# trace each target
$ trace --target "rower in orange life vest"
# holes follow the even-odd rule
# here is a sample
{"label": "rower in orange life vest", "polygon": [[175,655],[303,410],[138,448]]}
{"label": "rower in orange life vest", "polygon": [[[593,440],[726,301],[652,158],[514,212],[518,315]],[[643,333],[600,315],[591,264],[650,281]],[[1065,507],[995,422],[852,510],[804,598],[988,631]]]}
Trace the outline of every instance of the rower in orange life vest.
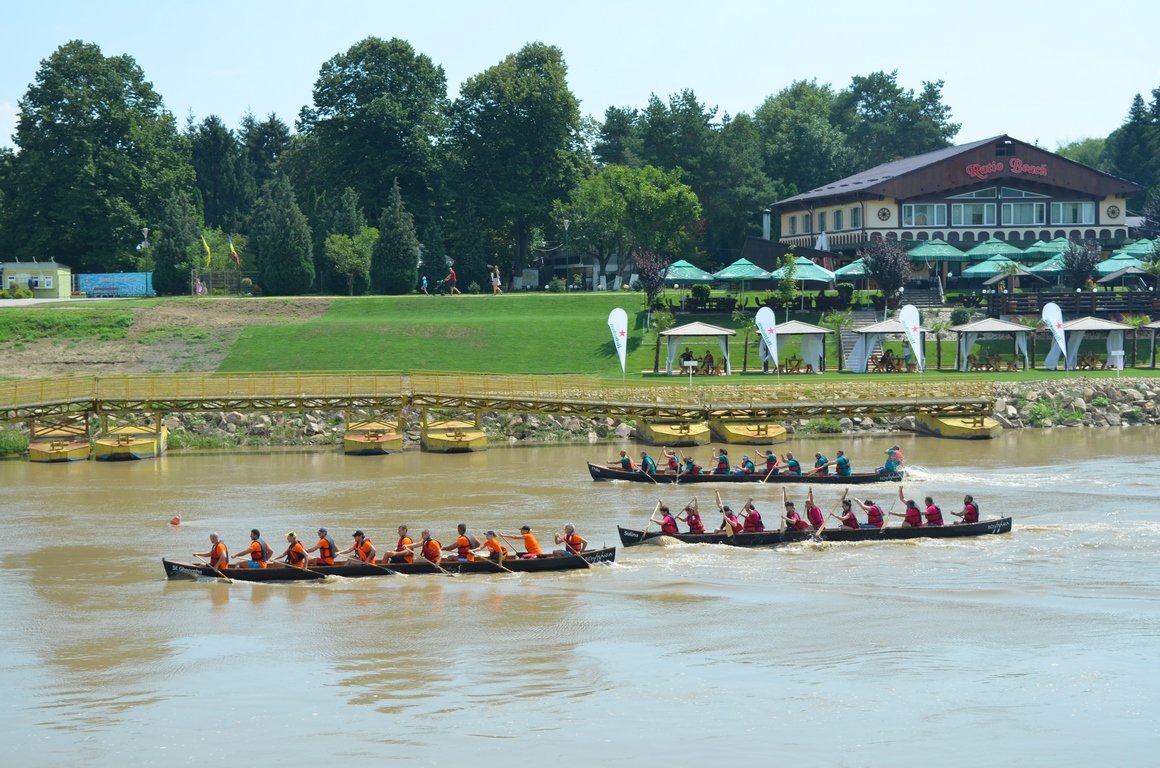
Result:
{"label": "rower in orange life vest", "polygon": [[540,557],[544,554],[535,536],[532,534],[530,526],[524,525],[520,527],[520,534],[499,534],[502,538],[517,540],[521,540],[524,547],[524,552],[517,555],[522,558],[533,558]]}
{"label": "rower in orange life vest", "polygon": [[861,525],[862,528],[880,528],[884,527],[885,523],[884,515],[882,511],[872,500],[868,499],[863,501],[855,497],[852,500],[861,507],[861,509],[867,513],[867,522]]}
{"label": "rower in orange life vest", "polygon": [[686,522],[689,528],[689,533],[694,534],[703,534],[705,531],[702,519],[699,513],[699,507],[697,498],[693,497],[692,501],[677,516],[677,520]]}
{"label": "rower in orange life vest", "polygon": [[899,485],[899,499],[905,503],[905,511],[902,513],[890,512],[889,515],[904,518],[901,527],[923,527],[922,512],[914,501],[906,499],[904,495],[903,487]]}
{"label": "rower in orange life vest", "polygon": [[570,522],[565,524],[563,534],[555,533],[554,538],[555,544],[564,544],[564,549],[554,551],[554,554],[571,555],[579,554],[586,550],[588,546],[588,541],[575,532],[575,526]]}
{"label": "rower in orange life vest", "polygon": [[782,488],[783,504],[785,511],[782,517],[787,527],[791,530],[799,531],[808,529],[809,525],[806,521],[802,519],[796,510],[793,501],[788,500],[785,488]]}
{"label": "rower in orange life vest", "polygon": [[245,567],[254,568],[266,568],[269,560],[273,554],[272,549],[261,538],[259,529],[252,529],[250,533],[251,541],[246,551],[234,555],[234,558],[251,558],[246,563]]}
{"label": "rower in orange life vest", "polygon": [[650,517],[650,523],[655,522],[660,524],[662,534],[671,535],[677,535],[679,531],[676,520],[666,505],[661,504],[657,511],[662,515],[659,519],[655,516],[656,512]]}
{"label": "rower in orange life vest", "polygon": [[743,519],[743,531],[747,533],[761,532],[765,530],[761,516],[754,506],[752,497],[744,505],[738,516]]}
{"label": "rower in orange life vest", "polygon": [[635,466],[632,459],[625,450],[621,450],[620,453],[619,458],[608,462],[609,466],[618,466],[621,470],[628,471],[635,471]]}
{"label": "rower in orange life vest", "polygon": [[925,514],[926,520],[925,524],[928,526],[943,526],[944,522],[941,510],[934,502],[931,496],[926,496],[924,502],[926,507]]}
{"label": "rower in orange life vest", "polygon": [[306,550],[308,554],[316,551],[320,554],[315,558],[310,558],[308,564],[313,566],[318,565],[335,565],[334,558],[338,551],[337,546],[324,527],[317,530],[319,539],[316,545]]}
{"label": "rower in orange life vest", "polygon": [[193,553],[193,557],[204,558],[208,558],[210,566],[215,569],[220,570],[227,568],[229,559],[228,550],[225,544],[220,539],[216,531],[209,534],[209,540],[211,545],[208,551],[201,553]]}
{"label": "rower in orange life vest", "polygon": [[962,519],[954,523],[957,524],[962,524],[977,523],[979,519],[979,508],[972,495],[968,494],[964,496],[964,507],[961,513],[952,511],[952,514]]}
{"label": "rower in orange life vest", "polygon": [[488,530],[485,534],[485,541],[474,551],[478,554],[484,554],[490,560],[497,562],[501,561],[507,556],[507,549],[498,538],[498,534],[493,530]]}
{"label": "rower in orange life vest", "polygon": [[439,563],[442,557],[442,546],[438,540],[432,538],[429,529],[423,529],[421,532],[421,537],[420,541],[400,546],[413,551],[418,550],[418,554],[421,559],[436,565]]}
{"label": "rower in orange life vest", "polygon": [[381,562],[397,564],[406,563],[412,563],[414,558],[414,552],[411,545],[414,543],[408,534],[408,527],[405,525],[400,525],[397,530],[399,538],[395,550],[384,554]]}
{"label": "rower in orange life vest", "polygon": [[442,548],[443,551],[456,551],[456,557],[459,562],[472,562],[475,558],[472,551],[480,546],[480,542],[473,536],[468,533],[466,525],[460,522],[457,527],[457,537],[455,542]]}
{"label": "rower in orange life vest", "polygon": [[288,565],[301,568],[306,566],[308,558],[307,552],[303,544],[298,539],[295,532],[291,531],[286,534],[286,539],[288,543],[288,548],[280,555],[273,560],[285,560]]}
{"label": "rower in orange life vest", "polygon": [[[339,555],[353,553],[358,562],[364,562],[374,563],[376,554],[376,551],[371,540],[365,537],[363,531],[358,530],[352,534],[354,541],[352,546],[336,554]],[[350,557],[346,562],[350,563]]]}

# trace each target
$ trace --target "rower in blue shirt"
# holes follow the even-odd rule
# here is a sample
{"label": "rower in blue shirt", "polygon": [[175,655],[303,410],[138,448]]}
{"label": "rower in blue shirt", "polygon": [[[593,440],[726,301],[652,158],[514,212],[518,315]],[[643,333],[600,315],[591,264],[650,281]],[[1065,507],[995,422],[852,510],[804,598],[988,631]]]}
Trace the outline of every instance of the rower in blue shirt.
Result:
{"label": "rower in blue shirt", "polygon": [[645,452],[641,452],[641,459],[639,471],[650,476],[655,476],[657,470],[657,466],[655,460]]}
{"label": "rower in blue shirt", "polygon": [[836,454],[836,459],[832,462],[835,468],[836,473],[838,476],[847,477],[852,474],[852,469],[849,461],[842,450],[838,450]]}
{"label": "rower in blue shirt", "polygon": [[801,475],[801,464],[794,457],[793,452],[787,452],[783,458],[783,462],[785,465],[788,473],[794,475]]}

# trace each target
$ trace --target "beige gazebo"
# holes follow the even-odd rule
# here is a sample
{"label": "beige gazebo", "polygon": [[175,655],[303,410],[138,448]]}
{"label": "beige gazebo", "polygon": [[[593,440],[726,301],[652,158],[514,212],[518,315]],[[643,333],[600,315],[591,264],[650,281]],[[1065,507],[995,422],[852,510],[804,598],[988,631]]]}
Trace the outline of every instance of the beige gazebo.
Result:
{"label": "beige gazebo", "polygon": [[680,353],[681,345],[689,343],[691,339],[714,339],[718,342],[721,354],[722,369],[727,376],[731,373],[728,338],[737,334],[734,330],[724,328],[701,322],[694,322],[659,333],[661,337],[667,340],[666,373],[672,373],[674,361]]}

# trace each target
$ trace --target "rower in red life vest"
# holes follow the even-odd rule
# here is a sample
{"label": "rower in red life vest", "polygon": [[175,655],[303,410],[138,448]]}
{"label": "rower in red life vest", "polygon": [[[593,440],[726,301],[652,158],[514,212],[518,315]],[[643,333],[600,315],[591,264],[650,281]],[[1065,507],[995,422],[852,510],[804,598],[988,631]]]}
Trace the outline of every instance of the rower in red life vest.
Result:
{"label": "rower in red life vest", "polygon": [[295,532],[291,531],[286,534],[288,545],[287,549],[274,560],[285,560],[289,565],[301,568],[306,566],[308,558],[307,552],[303,544],[298,539]]}
{"label": "rower in red life vest", "polygon": [[763,532],[765,528],[760,514],[753,504],[753,500],[751,497],[745,504],[738,516],[743,518],[743,531],[747,533]]}
{"label": "rower in red life vest", "polygon": [[[676,520],[667,506],[662,503],[650,518],[650,522],[655,522],[660,524],[661,528],[661,533],[667,535],[677,535],[679,531]],[[658,511],[661,516],[659,519],[655,516]]]}
{"label": "rower in red life vest", "polygon": [[414,560],[413,540],[409,537],[408,526],[404,525],[399,525],[397,531],[399,536],[396,547],[394,551],[384,553],[381,562],[397,564],[406,563],[412,563]]}
{"label": "rower in red life vest", "polygon": [[689,528],[689,533],[694,534],[701,534],[705,533],[703,522],[699,513],[699,507],[697,498],[693,497],[692,501],[686,506],[682,512],[677,515],[677,520],[686,522]]}
{"label": "rower in red life vest", "polygon": [[716,464],[712,474],[730,474],[730,467],[727,452],[725,449],[719,449],[716,458]]}
{"label": "rower in red life vest", "polygon": [[938,506],[934,504],[932,497],[928,496],[924,499],[926,507],[925,514],[926,520],[925,524],[928,526],[943,526],[944,522],[941,510]]}
{"label": "rower in red life vest", "polygon": [[747,454],[742,456],[742,459],[740,463],[733,471],[734,474],[752,474],[755,472],[756,468],[753,462]]}
{"label": "rower in red life vest", "polygon": [[457,539],[452,543],[442,548],[443,551],[455,551],[457,560],[461,562],[472,562],[475,558],[473,550],[479,547],[480,543],[476,538],[467,532],[466,524],[460,523],[457,527]]}
{"label": "rower in red life vest", "polygon": [[421,532],[421,537],[420,541],[405,545],[405,548],[409,549],[413,552],[417,551],[418,557],[422,560],[437,565],[442,558],[442,544],[431,536],[429,529],[423,529]]}
{"label": "rower in red life vest", "polygon": [[847,498],[848,489],[845,489],[841,498],[841,514],[836,516],[840,521],[843,528],[852,529],[860,529],[861,525],[858,520],[852,508],[852,504],[851,500]]}
{"label": "rower in red life vest", "polygon": [[684,468],[684,474],[698,475],[702,474],[703,470],[699,465],[695,464],[695,459],[691,456],[686,456],[684,460],[685,463]]}
{"label": "rower in red life vest", "polygon": [[563,550],[556,550],[553,554],[574,555],[579,554],[585,551],[588,546],[588,541],[575,532],[575,526],[570,522],[565,524],[563,534],[556,533],[554,536],[555,543],[564,545]]}
{"label": "rower in red life vest", "polygon": [[964,524],[975,523],[979,521],[979,508],[972,495],[968,494],[964,496],[964,506],[962,512],[951,512],[956,516],[962,519],[954,523],[957,524]]}
{"label": "rower in red life vest", "polygon": [[714,532],[717,533],[725,533],[728,537],[743,531],[743,523],[731,509],[728,505],[724,505],[719,509],[723,517],[721,527]]}
{"label": "rower in red life vest", "polygon": [[778,456],[770,450],[766,450],[765,455],[765,472],[766,476],[779,474],[780,470],[778,468]]}
{"label": "rower in red life vest", "polygon": [[781,519],[790,530],[800,531],[809,529],[809,525],[806,521],[802,519],[796,510],[793,502],[788,500],[785,488],[782,488],[783,504],[785,511]]}
{"label": "rower in red life vest", "polygon": [[258,529],[252,529],[250,533],[251,541],[249,546],[246,551],[234,555],[234,559],[248,557],[251,559],[245,563],[245,567],[254,568],[263,568],[267,567],[268,561],[273,555],[272,549],[262,540]]}
{"label": "rower in red life vest", "polygon": [[665,448],[664,455],[667,460],[667,471],[673,474],[680,474],[681,470],[681,464],[675,452]]}
{"label": "rower in red life vest", "polygon": [[905,511],[902,513],[890,512],[889,515],[904,518],[902,527],[923,527],[922,512],[914,501],[906,499],[904,495],[903,487],[899,485],[899,499],[905,503]]}
{"label": "rower in red life vest", "polygon": [[229,556],[227,547],[220,539],[216,531],[209,534],[210,546],[208,551],[201,553],[193,553],[194,557],[209,559],[209,564],[213,569],[221,570],[228,567]]}
{"label": "rower in red life vest", "polygon": [[884,515],[882,511],[873,501],[868,499],[864,501],[860,500],[855,497],[853,501],[861,507],[861,509],[867,513],[867,522],[860,527],[866,528],[880,528],[884,527],[885,523]]}
{"label": "rower in red life vest", "polygon": [[806,510],[807,518],[811,527],[815,530],[821,529],[824,525],[825,521],[825,516],[821,509],[815,504],[812,488],[810,488],[807,495],[806,506]]}

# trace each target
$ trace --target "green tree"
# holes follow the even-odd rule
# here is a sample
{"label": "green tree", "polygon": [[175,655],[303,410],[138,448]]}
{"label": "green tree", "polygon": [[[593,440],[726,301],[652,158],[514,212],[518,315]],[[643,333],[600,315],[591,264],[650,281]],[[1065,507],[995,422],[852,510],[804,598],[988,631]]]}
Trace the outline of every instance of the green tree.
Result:
{"label": "green tree", "polygon": [[1091,277],[1095,266],[1101,259],[1101,247],[1093,241],[1081,242],[1070,238],[1067,246],[1063,252],[1063,277],[1068,286],[1073,289],[1084,288]]}
{"label": "green tree", "polygon": [[173,192],[194,190],[194,173],[190,163],[188,143],[176,128],[175,121],[134,60],[126,55],[105,57],[96,45],[73,40],[57,49],[40,67],[20,106],[15,142],[19,149],[10,162],[7,200],[0,249],[13,258],[52,257],[71,266],[75,273],[136,269],[142,228],[158,223]]}
{"label": "green tree", "polygon": [[1098,170],[1108,172],[1105,153],[1106,139],[1093,137],[1089,137],[1060,145],[1056,152],[1066,158]]}
{"label": "green tree", "polygon": [[155,234],[153,280],[154,289],[160,294],[179,294],[188,293],[190,286],[190,272],[196,250],[201,250],[200,233],[202,226],[198,213],[188,193],[175,192],[167,203],[159,229]]}
{"label": "green tree", "polygon": [[[1125,122],[1108,136],[1105,146],[1106,162],[1111,173],[1142,185],[1146,189],[1160,183],[1160,118],[1160,88],[1153,92],[1152,110],[1149,110],[1140,94],[1134,96]],[[1128,201],[1129,208],[1139,210],[1147,201],[1147,191],[1131,196]]]}
{"label": "green tree", "polygon": [[884,240],[876,240],[857,254],[864,259],[865,270],[867,277],[875,282],[889,306],[889,302],[895,297],[905,281],[909,272],[909,260],[906,249],[897,243]]}
{"label": "green tree", "polygon": [[780,302],[786,309],[787,315],[797,293],[796,270],[796,256],[792,247],[780,258],[778,270],[782,273],[777,285],[777,295]]}
{"label": "green tree", "polygon": [[565,198],[589,163],[581,141],[579,103],[566,84],[567,68],[559,48],[532,42],[486,71],[465,81],[451,110],[450,148],[458,176],[474,199],[488,202],[479,214],[487,228],[509,231],[515,247],[508,268],[529,263],[533,228],[549,224],[554,200]]}
{"label": "green tree", "polygon": [[831,115],[838,109],[838,96],[829,85],[820,85],[815,81],[796,81],[766,101],[755,110],[753,118],[762,143],[764,171],[769,178],[781,180],[790,194],[815,188],[853,172],[854,155],[842,130],[831,122]]}
{"label": "green tree", "polygon": [[605,118],[598,131],[593,150],[596,160],[602,164],[618,164],[638,167],[644,164],[641,158],[641,144],[637,126],[640,114],[634,109],[610,107],[606,110]]}
{"label": "green tree", "polygon": [[425,55],[418,54],[405,40],[369,37],[323,63],[313,91],[313,107],[303,109],[298,126],[320,161],[314,165],[322,177],[313,181],[329,190],[348,185],[357,191],[367,211],[377,211],[387,206],[393,184],[400,184],[404,198],[414,210],[424,210],[431,200],[431,176],[436,167],[435,143],[443,134],[448,97],[444,70]]}
{"label": "green tree", "polygon": [[192,161],[196,176],[196,184],[201,196],[206,224],[235,232],[243,229],[256,192],[253,177],[248,171],[241,145],[235,136],[217,116],[211,115],[189,133]]}
{"label": "green tree", "polygon": [[278,173],[280,160],[292,144],[290,129],[284,122],[272,113],[263,121],[259,121],[250,114],[246,114],[241,121],[240,132],[240,140],[245,149],[242,167],[252,180],[253,187],[259,190]]}
{"label": "green tree", "polygon": [[256,255],[260,284],[266,293],[272,295],[299,295],[308,291],[315,277],[311,228],[297,204],[294,193],[286,176],[279,173],[264,185],[254,211],[251,238],[251,243]]}
{"label": "green tree", "polygon": [[338,278],[344,280],[350,297],[355,295],[356,283],[360,283],[365,286],[369,283],[369,274],[373,251],[379,236],[378,230],[371,227],[364,227],[358,235],[352,236],[334,233],[327,236],[324,247],[325,260],[331,272]]}
{"label": "green tree", "polygon": [[854,76],[849,88],[839,94],[834,114],[835,122],[845,133],[857,167],[867,168],[889,161],[897,156],[908,157],[948,146],[960,128],[959,124],[950,122],[950,108],[942,102],[943,81],[925,82],[919,95],[898,85],[896,70],[889,73],[879,71],[866,76]]}
{"label": "green tree", "polygon": [[413,291],[418,281],[419,243],[414,227],[413,218],[404,206],[399,185],[396,183],[392,188],[387,205],[383,210],[379,222],[379,236],[373,251],[370,270],[371,288],[376,292],[391,295],[405,294]]}

